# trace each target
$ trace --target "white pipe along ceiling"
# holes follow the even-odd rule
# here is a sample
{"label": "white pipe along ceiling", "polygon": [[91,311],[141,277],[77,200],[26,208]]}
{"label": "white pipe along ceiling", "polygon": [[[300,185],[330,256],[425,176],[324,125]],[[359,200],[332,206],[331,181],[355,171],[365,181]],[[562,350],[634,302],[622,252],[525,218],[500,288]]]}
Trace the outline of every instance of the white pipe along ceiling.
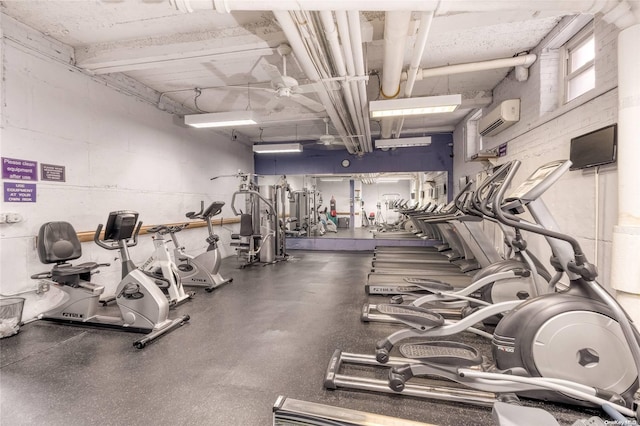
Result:
{"label": "white pipe along ceiling", "polygon": [[[419,68],[424,52],[430,51],[427,42],[433,17],[468,12],[486,12],[510,10],[535,12],[546,11],[573,13],[593,13],[606,10],[612,20],[623,19],[626,1],[604,0],[571,0],[526,2],[438,0],[415,1],[361,0],[281,0],[274,2],[251,0],[171,0],[171,4],[180,11],[214,10],[222,14],[238,11],[269,11],[273,12],[291,46],[293,52],[307,78],[323,88],[316,93],[340,139],[350,154],[362,155],[373,150],[366,85],[368,77],[365,67],[359,10],[385,11],[384,28],[384,47],[379,98],[392,99],[400,96],[411,97],[415,82],[434,77],[515,67],[517,80],[523,81],[528,77],[528,67],[536,61],[536,55],[528,54],[514,57],[443,66],[426,69]],[[411,61],[407,69],[403,70],[406,46],[409,40],[412,12],[420,12],[420,27],[415,39]],[[382,118],[380,122],[380,138],[401,137],[404,119]],[[326,83],[337,79],[340,83],[340,90],[334,90]]]}

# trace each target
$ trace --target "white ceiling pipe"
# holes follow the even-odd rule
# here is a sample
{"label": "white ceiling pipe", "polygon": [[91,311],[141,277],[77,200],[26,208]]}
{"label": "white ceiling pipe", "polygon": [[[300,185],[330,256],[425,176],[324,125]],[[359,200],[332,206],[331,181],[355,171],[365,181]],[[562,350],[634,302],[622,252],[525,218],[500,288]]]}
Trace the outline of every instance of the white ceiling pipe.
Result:
{"label": "white ceiling pipe", "polygon": [[413,55],[408,72],[407,82],[405,86],[404,95],[406,97],[410,97],[414,86],[419,67],[425,48],[433,18],[433,12],[424,12],[421,16],[420,28],[419,29],[414,46]]}
{"label": "white ceiling pipe", "polygon": [[535,12],[540,11],[557,11],[562,14],[583,13],[594,13],[615,7],[619,2],[618,0],[550,0],[522,1],[486,0],[482,1],[474,0],[360,0],[278,0],[270,2],[262,0],[169,0],[175,8],[184,12],[192,12],[196,10],[215,10],[221,13],[228,13],[232,11],[319,11],[350,10],[383,11],[387,12],[396,11],[411,11],[424,12],[437,10],[439,15],[462,12],[491,12],[499,10],[505,11],[514,10]]}
{"label": "white ceiling pipe", "polygon": [[[431,77],[480,71],[504,68],[517,67],[519,66],[527,68],[533,64],[537,58],[534,53],[515,57],[498,59],[486,61],[452,65],[427,69],[422,69],[417,71],[416,79],[419,80]],[[408,79],[407,72],[403,72],[401,78],[404,81]]]}
{"label": "white ceiling pipe", "polygon": [[[228,13],[233,10],[256,11],[262,10],[285,11],[298,11],[302,10],[313,11],[334,11],[338,10],[353,11],[365,10],[370,11],[409,11],[414,10],[418,11],[435,10],[440,0],[346,0],[277,0],[269,2],[262,0],[215,0],[211,1],[181,0],[185,2],[191,3],[193,8],[212,8],[211,3],[217,12]],[[198,6],[193,4],[198,2]]]}
{"label": "white ceiling pipe", "polygon": [[[343,50],[347,67],[347,72],[349,76],[356,76],[356,71],[354,59],[355,55],[352,49],[351,37],[347,14],[343,9],[342,11],[336,11],[335,14]],[[351,80],[348,84],[351,91],[355,109],[357,110],[362,103],[360,93],[358,89],[357,82]],[[368,123],[368,118],[361,117],[356,110],[356,116],[359,118],[355,119],[359,129],[359,134],[364,135],[362,139],[366,138],[365,123]]]}
{"label": "white ceiling pipe", "polygon": [[[354,58],[357,76],[361,77],[365,77],[364,54],[362,47],[362,41],[360,19],[360,15],[358,11],[349,11],[348,16],[351,39],[352,49],[354,54]],[[360,80],[357,82],[360,98],[360,103],[359,114],[364,126],[365,142],[368,153],[373,151],[371,136],[370,123],[368,115],[368,111],[366,87],[364,80]]]}
{"label": "white ceiling pipe", "polygon": [[[411,12],[387,12],[385,17],[384,34],[384,54],[381,87],[381,96],[385,99],[392,99],[397,97],[400,92],[400,79],[404,62],[404,47],[406,43],[410,20],[411,16]],[[381,119],[381,133],[383,138],[387,139],[391,137],[392,131],[393,119],[389,118]]]}
{"label": "white ceiling pipe", "polygon": [[[433,18],[433,12],[424,12],[421,16],[419,29],[414,46],[413,53],[409,69],[407,72],[408,75],[407,82],[404,89],[404,97],[410,97],[412,93],[421,60],[425,49]],[[399,138],[404,124],[404,117],[401,116],[396,127],[395,136]]]}
{"label": "white ceiling pipe", "polygon": [[[275,16],[287,38],[291,47],[307,77],[313,81],[320,81],[321,77],[313,64],[294,22],[289,13],[281,11],[273,11]],[[347,133],[333,104],[326,90],[323,89],[316,92],[320,99],[347,149],[351,155],[355,153],[354,145],[350,138],[346,137]]]}
{"label": "white ceiling pipe", "polygon": [[[343,52],[340,46],[337,29],[335,25],[332,12],[328,11],[321,11],[320,14],[321,21],[323,25],[325,36],[329,42],[329,46],[338,76],[343,77],[347,76],[345,62],[343,56]],[[350,83],[343,81],[342,86],[346,101],[347,107],[352,120],[356,125],[358,134],[362,134],[361,123],[358,119],[357,111]],[[362,146],[363,138],[359,138]]]}

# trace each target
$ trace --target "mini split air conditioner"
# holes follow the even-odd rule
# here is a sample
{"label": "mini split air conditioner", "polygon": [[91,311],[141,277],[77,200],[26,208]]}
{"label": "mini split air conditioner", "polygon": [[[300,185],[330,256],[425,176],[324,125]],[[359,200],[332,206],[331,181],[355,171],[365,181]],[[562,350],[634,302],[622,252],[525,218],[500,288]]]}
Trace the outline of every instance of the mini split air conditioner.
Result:
{"label": "mini split air conditioner", "polygon": [[520,99],[510,99],[502,102],[495,108],[480,119],[479,124],[479,134],[482,136],[492,136],[497,134],[519,121],[520,115]]}

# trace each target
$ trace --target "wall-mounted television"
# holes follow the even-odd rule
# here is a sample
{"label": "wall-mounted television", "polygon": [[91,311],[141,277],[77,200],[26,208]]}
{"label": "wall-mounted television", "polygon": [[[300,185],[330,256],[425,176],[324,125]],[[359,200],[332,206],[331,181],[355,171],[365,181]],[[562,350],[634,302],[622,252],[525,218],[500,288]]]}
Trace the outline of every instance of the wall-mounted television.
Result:
{"label": "wall-mounted television", "polygon": [[617,140],[617,125],[614,124],[571,139],[570,148],[570,159],[572,163],[570,170],[577,170],[607,164],[616,162]]}

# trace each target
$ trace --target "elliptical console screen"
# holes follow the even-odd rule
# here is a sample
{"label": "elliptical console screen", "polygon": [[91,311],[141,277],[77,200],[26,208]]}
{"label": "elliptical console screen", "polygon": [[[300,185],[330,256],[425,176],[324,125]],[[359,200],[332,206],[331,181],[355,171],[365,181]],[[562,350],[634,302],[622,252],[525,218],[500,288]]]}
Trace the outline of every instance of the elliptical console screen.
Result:
{"label": "elliptical console screen", "polygon": [[565,162],[563,161],[557,161],[542,166],[535,171],[532,175],[507,197],[507,200],[522,199],[528,200],[537,197],[530,194],[531,191],[544,181]]}

